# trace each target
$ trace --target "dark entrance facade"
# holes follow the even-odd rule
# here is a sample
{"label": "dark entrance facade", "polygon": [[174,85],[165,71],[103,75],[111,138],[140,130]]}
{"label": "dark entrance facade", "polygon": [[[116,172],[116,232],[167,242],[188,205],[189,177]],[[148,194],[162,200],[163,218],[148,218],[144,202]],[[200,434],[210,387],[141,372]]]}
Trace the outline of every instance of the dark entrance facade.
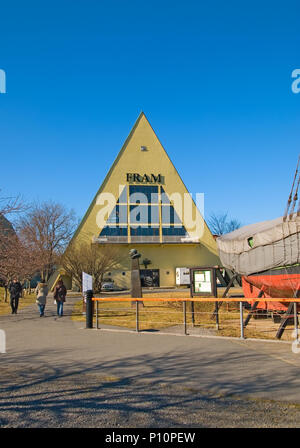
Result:
{"label": "dark entrance facade", "polygon": [[159,269],[141,269],[140,271],[141,285],[143,287],[158,287],[160,286],[159,277]]}

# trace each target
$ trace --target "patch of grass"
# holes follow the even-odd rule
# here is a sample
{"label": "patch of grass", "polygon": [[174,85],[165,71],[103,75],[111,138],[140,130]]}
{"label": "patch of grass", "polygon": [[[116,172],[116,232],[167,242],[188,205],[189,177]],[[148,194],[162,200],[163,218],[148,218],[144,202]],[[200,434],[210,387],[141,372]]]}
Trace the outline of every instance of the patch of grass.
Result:
{"label": "patch of grass", "polygon": [[[166,302],[144,301],[144,307],[139,308],[139,330],[159,329],[177,325],[183,325],[183,306],[182,302]],[[130,297],[128,294],[120,296],[120,302],[106,302],[99,304],[99,323],[115,326],[120,326],[132,329],[136,327],[136,305],[131,306],[131,302],[122,302],[122,297]],[[215,327],[215,321],[211,319],[214,308],[214,303],[205,302],[194,304],[195,318],[195,325],[203,326],[214,329]],[[190,294],[185,291],[175,291],[173,292],[158,292],[145,294],[145,298],[188,298]],[[73,316],[74,320],[82,321],[86,319],[82,313],[82,299],[75,304]],[[187,303],[187,324],[192,325],[191,303]],[[223,314],[227,319],[227,313]]]}
{"label": "patch of grass", "polygon": [[[164,302],[144,301],[144,307],[140,307],[139,314],[139,330],[161,329],[183,324],[183,306],[182,302],[167,302],[168,298],[185,298],[189,297],[189,292],[184,291],[164,292],[159,292],[143,294],[145,298],[166,298]],[[213,314],[215,306],[215,302],[194,302],[194,323],[195,327],[209,329],[214,334],[222,336],[240,337],[240,319],[239,302],[223,303],[219,310],[219,331],[216,330],[216,320]],[[136,329],[136,305],[131,306],[131,302],[122,302],[122,297],[130,297],[129,294],[125,294],[120,297],[120,302],[106,302],[99,304],[99,324],[109,325],[123,327],[130,329]],[[247,326],[244,330],[245,338],[275,339],[279,324],[274,324],[271,319],[257,319],[252,318]],[[80,321],[85,321],[85,315],[82,314],[82,299],[76,303],[72,319]],[[187,322],[188,328],[192,326],[191,302],[187,303]],[[291,331],[292,327],[288,327],[283,335],[281,340],[291,340]],[[218,296],[221,297],[223,293],[223,288],[218,288]],[[240,293],[241,289],[235,288],[232,293]],[[247,316],[248,312],[244,309],[244,320]]]}
{"label": "patch of grass", "polygon": [[[9,314],[11,313],[10,300],[9,293],[7,298],[7,302],[4,302],[4,288],[0,286],[0,315],[4,315]],[[34,303],[35,303],[36,299],[36,295],[33,293],[34,294],[26,295],[22,298],[20,298],[19,303],[19,309],[23,309],[25,307]]]}
{"label": "patch of grass", "polygon": [[[169,306],[167,302],[145,302],[143,307],[139,307],[139,326],[140,330],[157,329],[183,323],[182,311],[177,310],[173,307]],[[99,305],[99,323],[115,326],[120,326],[132,329],[136,327],[136,305],[131,306],[131,302],[123,302],[106,302]],[[75,304],[74,310],[73,319],[81,321],[86,319],[82,314],[82,300],[81,300]]]}

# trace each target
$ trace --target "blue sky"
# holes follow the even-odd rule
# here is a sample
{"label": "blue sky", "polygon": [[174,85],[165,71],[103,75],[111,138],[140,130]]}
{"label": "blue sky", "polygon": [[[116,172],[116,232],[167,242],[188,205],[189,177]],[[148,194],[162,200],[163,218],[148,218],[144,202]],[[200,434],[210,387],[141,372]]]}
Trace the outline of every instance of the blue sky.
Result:
{"label": "blue sky", "polygon": [[283,213],[300,149],[300,95],[291,93],[292,71],[300,66],[300,2],[238,1],[223,2],[175,1],[94,1],[90,0],[12,1],[1,3],[0,32],[0,68],[5,70],[7,77],[7,94],[0,94],[0,140],[1,166],[0,187],[4,195],[22,194],[27,201],[52,199],[73,208],[80,217],[84,214],[139,114],[143,110],[191,193],[205,192],[205,217],[214,212],[227,211],[244,224],[277,217]]}

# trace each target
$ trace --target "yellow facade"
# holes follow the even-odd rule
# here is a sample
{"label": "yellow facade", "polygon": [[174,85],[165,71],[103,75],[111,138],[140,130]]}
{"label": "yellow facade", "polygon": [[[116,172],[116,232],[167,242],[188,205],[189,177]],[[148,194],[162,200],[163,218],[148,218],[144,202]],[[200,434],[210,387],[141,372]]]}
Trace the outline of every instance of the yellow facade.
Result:
{"label": "yellow facade", "polygon": [[[166,242],[167,238],[162,235],[164,231],[161,214],[166,210],[161,206],[156,210],[159,210],[159,220],[156,238],[139,237],[130,237],[130,221],[126,224],[128,228],[128,235],[118,244],[118,238],[109,237],[108,240],[118,247],[120,252],[124,254],[124,261],[118,270],[110,273],[116,284],[122,287],[130,287],[130,275],[129,250],[135,248],[142,254],[141,261],[146,258],[152,260],[148,269],[159,269],[159,285],[162,287],[175,286],[175,267],[211,266],[220,264],[215,241],[202,216],[193,201],[188,201],[189,194],[179,175],[149,123],[145,115],[141,113],[132,130],[80,224],[73,238],[72,243],[87,241],[99,245],[99,250],[105,251],[107,246],[104,238],[99,238],[104,226],[98,216],[108,218],[112,209],[105,200],[105,196],[108,192],[118,199],[123,186],[127,186],[127,193],[133,185],[157,186],[160,199],[163,191],[170,198],[176,197],[186,198],[181,201],[170,201],[177,216],[179,216],[187,232],[188,237],[170,237],[171,242]],[[192,219],[187,219],[189,206],[192,208]],[[128,220],[130,220],[130,208],[128,204]],[[176,228],[176,224],[172,225]]]}

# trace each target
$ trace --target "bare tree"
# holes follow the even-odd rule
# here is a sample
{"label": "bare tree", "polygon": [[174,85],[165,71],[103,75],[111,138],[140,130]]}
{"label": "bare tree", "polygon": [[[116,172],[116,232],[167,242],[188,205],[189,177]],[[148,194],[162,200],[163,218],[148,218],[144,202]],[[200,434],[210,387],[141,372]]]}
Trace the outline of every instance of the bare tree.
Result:
{"label": "bare tree", "polygon": [[228,233],[237,229],[241,227],[241,223],[236,219],[232,219],[228,218],[228,214],[227,212],[225,213],[221,213],[217,214],[213,213],[211,214],[209,219],[208,220],[208,224],[212,233],[212,234],[220,236],[221,235]]}
{"label": "bare tree", "polygon": [[13,277],[17,275],[18,260],[16,260],[16,256],[19,252],[17,248],[18,239],[17,239],[16,235],[11,228],[3,225],[3,216],[1,220],[0,243],[0,274],[1,282],[4,287],[4,300],[6,303],[7,299],[8,291],[7,293],[9,283],[11,282]]}
{"label": "bare tree", "polygon": [[19,260],[18,257],[21,252],[21,250],[17,236],[13,226],[8,220],[5,215],[14,213],[24,211],[26,207],[20,196],[16,197],[0,197],[0,280],[5,289],[4,300],[7,301],[7,292],[8,284],[14,275],[19,277],[20,272],[18,271],[24,259]]}
{"label": "bare tree", "polygon": [[24,202],[20,196],[16,196],[18,197],[0,197],[0,215],[5,216],[12,213],[23,211],[27,208]]}
{"label": "bare tree", "polygon": [[15,232],[9,231],[0,233],[0,250],[1,254],[0,259],[0,277],[2,280],[5,290],[4,300],[7,301],[7,287],[14,277],[17,277],[22,283],[26,280],[30,281],[32,277],[37,271],[39,267],[39,260],[36,253],[26,246],[18,237]]}
{"label": "bare tree", "polygon": [[227,231],[226,233],[232,232],[232,231],[236,230],[241,227],[241,222],[236,219],[230,219],[227,223]]}
{"label": "bare tree", "polygon": [[69,246],[61,259],[61,264],[67,275],[73,278],[74,283],[82,290],[82,272],[85,272],[93,276],[94,292],[100,292],[104,274],[114,269],[120,268],[121,265],[125,258],[120,253],[119,249],[112,245],[107,245],[99,247],[97,244],[87,243],[76,244]]}
{"label": "bare tree", "polygon": [[77,219],[73,210],[68,211],[65,207],[60,204],[49,201],[39,204],[35,204],[19,219],[17,227],[19,236],[21,240],[35,255],[36,260],[39,260],[40,265],[39,269],[43,278],[47,281],[48,280],[55,265],[68,244],[72,236],[77,224]]}

